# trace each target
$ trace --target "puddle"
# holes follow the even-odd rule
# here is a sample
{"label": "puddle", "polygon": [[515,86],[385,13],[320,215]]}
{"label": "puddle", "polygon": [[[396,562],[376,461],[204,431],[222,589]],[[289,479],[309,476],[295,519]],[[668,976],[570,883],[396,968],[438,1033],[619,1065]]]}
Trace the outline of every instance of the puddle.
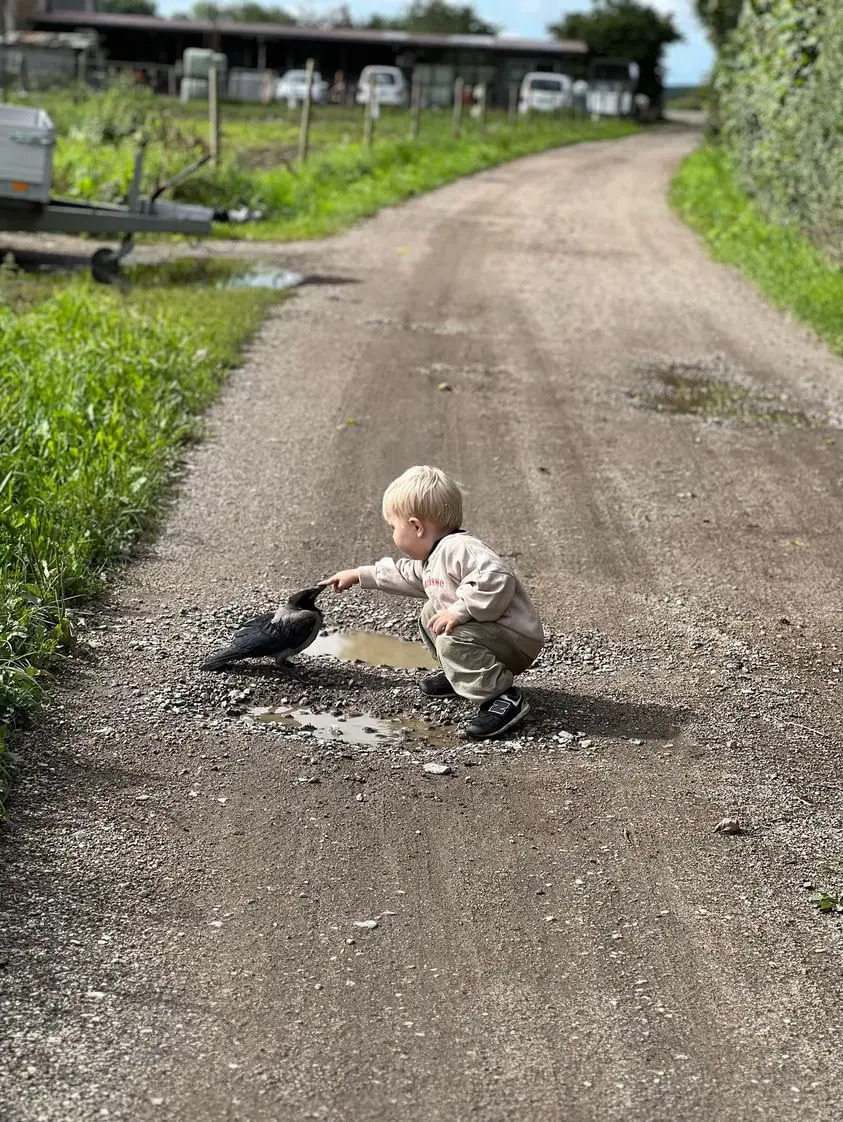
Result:
{"label": "puddle", "polygon": [[307,656],[331,656],[343,661],[358,661],[374,666],[401,669],[438,669],[438,664],[421,643],[402,640],[381,633],[365,631],[335,631],[319,636],[307,649]]}
{"label": "puddle", "polygon": [[[228,259],[187,257],[156,261],[136,262],[131,257],[121,262],[119,278],[127,288],[156,288],[176,286],[199,286],[229,289],[266,289],[285,290],[304,285],[343,285],[359,283],[356,278],[321,274],[306,275],[267,263],[256,263],[237,258]],[[40,274],[57,275],[85,272],[91,269],[91,254],[83,255],[0,247],[0,262],[8,260],[12,267],[23,272]]]}
{"label": "puddle", "polygon": [[123,272],[132,287],[154,288],[168,286],[199,286],[229,289],[253,288],[288,289],[301,284],[304,278],[301,274],[269,263],[252,263],[241,259],[201,258],[185,258],[139,263],[128,261],[123,264]]}
{"label": "puddle", "polygon": [[320,742],[372,747],[398,737],[411,746],[443,748],[454,746],[459,737],[454,729],[413,720],[377,718],[368,713],[323,713],[284,706],[250,709],[250,715],[261,723],[277,725],[302,732],[309,732]]}
{"label": "puddle", "polygon": [[257,266],[244,273],[234,275],[225,280],[218,283],[217,287],[229,289],[253,289],[257,288],[286,289],[296,287],[304,283],[305,278],[302,274],[292,271],[278,268]]}
{"label": "puddle", "polygon": [[736,420],[751,423],[782,424],[799,427],[816,427],[818,422],[800,410],[790,408],[785,404],[786,398],[773,398],[754,395],[747,389],[733,382],[705,377],[678,368],[654,372],[664,391],[645,395],[636,395],[640,401],[657,411],[685,415],[692,415],[721,420]]}

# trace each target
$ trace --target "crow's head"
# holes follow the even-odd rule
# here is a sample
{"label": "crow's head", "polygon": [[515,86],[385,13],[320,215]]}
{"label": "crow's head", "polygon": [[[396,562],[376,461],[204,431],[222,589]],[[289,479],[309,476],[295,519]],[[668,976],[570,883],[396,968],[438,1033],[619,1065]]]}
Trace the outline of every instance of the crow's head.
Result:
{"label": "crow's head", "polygon": [[288,599],[288,607],[299,609],[316,610],[316,599],[325,589],[326,585],[318,585],[316,586],[307,588],[295,593]]}

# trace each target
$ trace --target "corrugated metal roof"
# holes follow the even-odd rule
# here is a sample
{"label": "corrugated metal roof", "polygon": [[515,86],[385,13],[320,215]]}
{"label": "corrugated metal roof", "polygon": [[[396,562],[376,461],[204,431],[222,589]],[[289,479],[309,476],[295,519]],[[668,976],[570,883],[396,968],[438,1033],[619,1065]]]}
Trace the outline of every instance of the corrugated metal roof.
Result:
{"label": "corrugated metal roof", "polygon": [[302,25],[281,25],[277,24],[175,19],[96,12],[54,11],[37,15],[32,22],[40,26],[106,29],[146,30],[162,33],[169,31],[217,33],[236,37],[315,41],[340,41],[426,47],[447,47],[491,51],[499,53],[528,53],[546,55],[583,55],[587,53],[586,43],[575,40],[534,40],[503,36],[422,34],[391,30],[307,27]]}

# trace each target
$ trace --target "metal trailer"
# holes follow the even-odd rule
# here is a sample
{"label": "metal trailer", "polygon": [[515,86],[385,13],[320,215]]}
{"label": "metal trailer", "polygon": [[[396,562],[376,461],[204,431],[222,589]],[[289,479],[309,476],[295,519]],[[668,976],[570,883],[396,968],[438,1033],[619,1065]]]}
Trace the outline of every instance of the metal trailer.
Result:
{"label": "metal trailer", "polygon": [[54,137],[52,122],[43,110],[0,105],[0,230],[73,234],[84,233],[122,235],[119,249],[99,248],[91,255],[91,269],[96,280],[113,284],[119,273],[120,261],[132,251],[136,233],[210,234],[213,221],[243,221],[258,216],[244,210],[220,210],[204,206],[163,201],[160,196],[209,161],[208,154],[179,172],[147,198],[140,194],[144,154],[143,146],[136,153],[132,182],[125,205],[78,201],[54,197],[50,194]]}

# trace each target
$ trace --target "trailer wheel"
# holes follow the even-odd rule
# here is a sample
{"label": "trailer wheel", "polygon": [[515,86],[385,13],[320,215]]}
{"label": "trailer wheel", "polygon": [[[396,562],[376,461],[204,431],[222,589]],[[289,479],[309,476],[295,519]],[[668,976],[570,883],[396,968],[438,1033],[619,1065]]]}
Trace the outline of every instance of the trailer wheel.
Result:
{"label": "trailer wheel", "polygon": [[100,248],[91,256],[91,269],[94,280],[101,284],[114,285],[119,282],[120,272],[120,255],[109,248]]}

